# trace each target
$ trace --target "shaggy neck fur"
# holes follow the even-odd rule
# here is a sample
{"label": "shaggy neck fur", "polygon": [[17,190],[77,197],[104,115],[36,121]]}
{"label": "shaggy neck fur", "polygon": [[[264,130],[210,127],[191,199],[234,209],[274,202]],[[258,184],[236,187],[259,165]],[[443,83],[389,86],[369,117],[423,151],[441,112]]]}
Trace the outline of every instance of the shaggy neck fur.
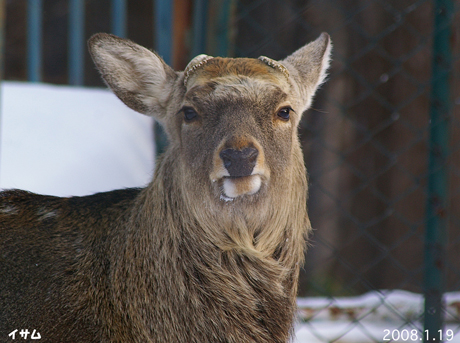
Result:
{"label": "shaggy neck fur", "polygon": [[[262,199],[260,204],[248,209],[237,204],[224,204],[228,207],[223,212],[220,204],[201,191],[200,195],[185,191],[177,186],[187,184],[178,180],[178,167],[174,165],[174,151],[169,151],[162,162],[151,185],[143,191],[128,223],[129,237],[121,243],[124,253],[115,257],[116,265],[113,284],[121,286],[115,290],[116,303],[121,304],[126,323],[144,323],[144,326],[131,328],[145,342],[287,342],[291,333],[299,268],[303,261],[306,233],[309,227],[306,211],[306,184],[304,167],[300,156],[294,156],[298,170],[294,170],[285,178],[289,186],[286,190],[290,195],[288,203],[272,203]],[[170,271],[165,279],[162,269]],[[154,307],[159,311],[149,311]]]}

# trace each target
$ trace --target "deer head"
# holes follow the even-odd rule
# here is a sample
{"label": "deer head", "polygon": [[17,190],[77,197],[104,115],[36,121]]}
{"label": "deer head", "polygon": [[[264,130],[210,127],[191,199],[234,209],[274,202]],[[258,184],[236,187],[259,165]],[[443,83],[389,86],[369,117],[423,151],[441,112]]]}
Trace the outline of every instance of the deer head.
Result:
{"label": "deer head", "polygon": [[[183,72],[175,72],[155,53],[130,41],[107,34],[96,34],[89,41],[90,52],[106,83],[125,104],[136,111],[152,116],[162,124],[169,138],[170,144],[162,162],[173,166],[170,177],[178,181],[180,192],[196,216],[205,223],[203,209],[207,207],[208,222],[235,222],[235,218],[243,218],[249,227],[254,227],[246,239],[252,241],[259,222],[272,220],[274,212],[287,217],[297,210],[297,215],[306,218],[305,206],[307,189],[303,159],[297,135],[297,128],[303,113],[310,105],[315,92],[325,79],[331,48],[330,37],[324,32],[319,38],[298,50],[284,60],[278,61],[262,56],[257,59],[241,58],[224,58],[199,55],[192,60]],[[237,210],[242,216],[235,216]]]}

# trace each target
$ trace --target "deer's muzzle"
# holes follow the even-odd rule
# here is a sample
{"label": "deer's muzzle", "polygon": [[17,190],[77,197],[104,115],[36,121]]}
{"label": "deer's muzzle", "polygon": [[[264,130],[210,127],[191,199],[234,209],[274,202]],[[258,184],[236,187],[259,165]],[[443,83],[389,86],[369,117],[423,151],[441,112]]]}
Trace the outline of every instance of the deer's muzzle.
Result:
{"label": "deer's muzzle", "polygon": [[264,181],[268,180],[270,174],[266,166],[263,149],[254,138],[242,138],[240,137],[227,140],[223,142],[216,151],[213,170],[210,176],[212,181],[218,188],[221,193],[221,199],[228,200],[245,195],[253,195],[259,191]]}

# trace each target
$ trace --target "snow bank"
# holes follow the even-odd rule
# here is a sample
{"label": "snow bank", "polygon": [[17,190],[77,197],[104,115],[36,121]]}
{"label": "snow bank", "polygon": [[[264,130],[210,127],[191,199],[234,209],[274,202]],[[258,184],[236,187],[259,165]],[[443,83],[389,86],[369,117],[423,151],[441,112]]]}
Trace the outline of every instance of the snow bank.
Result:
{"label": "snow bank", "polygon": [[2,82],[1,89],[0,177],[0,188],[18,188],[38,193],[62,196],[81,195],[127,187],[144,186],[152,177],[154,166],[154,145],[152,125],[152,119],[132,111],[123,104],[108,90],[14,82]]}

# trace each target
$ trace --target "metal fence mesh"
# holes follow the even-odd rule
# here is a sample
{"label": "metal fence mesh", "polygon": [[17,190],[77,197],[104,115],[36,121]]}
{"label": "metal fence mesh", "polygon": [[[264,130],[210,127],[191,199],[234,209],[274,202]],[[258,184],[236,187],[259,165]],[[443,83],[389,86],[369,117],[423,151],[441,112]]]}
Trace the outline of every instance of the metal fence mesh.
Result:
{"label": "metal fence mesh", "polygon": [[[328,311],[334,310],[334,296],[359,294],[378,289],[400,289],[423,294],[425,239],[427,217],[430,139],[430,93],[432,82],[434,19],[434,1],[332,0],[315,1],[243,0],[238,2],[235,26],[237,31],[234,51],[236,56],[256,57],[260,55],[282,58],[324,31],[329,32],[334,43],[333,60],[328,83],[319,92],[311,110],[304,114],[300,133],[310,177],[309,211],[315,232],[301,279],[300,295],[318,295],[330,297]],[[460,100],[458,90],[460,46],[456,37],[459,31],[459,2],[453,10],[453,63],[451,67],[451,105],[449,154],[447,158],[448,181],[447,208],[441,209],[448,218],[448,242],[446,259],[446,291],[459,290],[460,271],[459,173],[460,169],[459,146]],[[401,327],[408,323],[420,329],[423,313],[410,317],[400,313]],[[353,325],[367,329],[359,323],[372,312],[359,315],[350,311],[351,331]],[[459,323],[459,304],[448,309],[451,322]],[[380,306],[398,312],[385,302],[390,293],[381,294]],[[370,341],[376,341],[368,334]]]}

